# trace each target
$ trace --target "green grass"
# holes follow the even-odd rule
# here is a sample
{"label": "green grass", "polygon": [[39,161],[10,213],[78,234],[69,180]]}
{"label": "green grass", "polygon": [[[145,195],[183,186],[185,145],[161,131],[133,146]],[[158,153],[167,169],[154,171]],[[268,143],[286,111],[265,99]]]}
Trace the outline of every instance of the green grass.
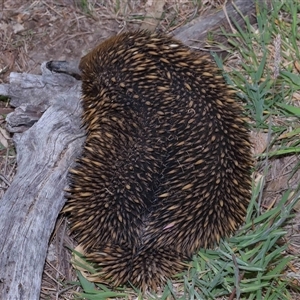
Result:
{"label": "green grass", "polygon": [[[273,10],[257,5],[257,24],[252,26],[246,17],[244,30],[237,23],[231,20],[236,31],[231,33],[224,32],[231,47],[227,50],[232,54],[225,64],[214,54],[216,61],[220,68],[226,67],[226,79],[238,92],[238,96],[245,106],[246,112],[250,119],[250,127],[252,131],[265,132],[270,136],[270,142],[265,151],[256,155],[257,162],[254,172],[261,175],[253,183],[252,199],[249,206],[245,224],[234,236],[224,241],[215,250],[202,250],[194,257],[189,269],[183,274],[179,274],[172,282],[168,282],[161,295],[148,295],[147,299],[229,299],[293,299],[292,292],[300,293],[291,278],[286,275],[290,264],[294,262],[299,263],[299,258],[287,254],[289,243],[283,238],[286,234],[286,226],[293,218],[293,208],[300,197],[299,186],[293,189],[285,188],[276,206],[263,207],[267,176],[276,160],[289,156],[300,155],[300,107],[294,99],[295,92],[300,92],[300,77],[293,64],[300,59],[299,46],[300,42],[299,25],[300,5],[298,0],[283,1],[272,0]],[[104,299],[117,297],[121,299],[145,299],[140,293],[130,289],[109,290],[106,286],[88,282],[80,273],[79,280],[76,284],[82,287],[83,292],[77,295],[78,299]],[[231,60],[233,56],[239,56],[240,62],[237,67],[232,67]],[[299,171],[299,162],[293,165],[292,175]]]}
{"label": "green grass", "polygon": [[88,15],[92,15],[94,8],[94,3],[93,5],[92,1],[84,0],[80,0],[78,1],[77,2],[78,8],[84,13]]}
{"label": "green grass", "polygon": [[[286,232],[282,227],[292,216],[292,210],[297,201],[299,193],[291,200],[291,191],[286,191],[276,207],[264,213],[260,213],[257,201],[263,185],[261,181],[255,188],[249,207],[245,225],[232,237],[226,241],[222,241],[216,250],[202,250],[194,257],[189,270],[184,275],[180,274],[175,281],[176,286],[169,281],[159,299],[176,299],[181,300],[188,299],[214,299],[234,293],[238,299],[292,299],[288,289],[293,288],[292,278],[287,278],[284,272],[288,264],[294,257],[283,255],[287,249],[288,244],[281,241]],[[83,292],[78,294],[78,299],[106,299],[106,297],[127,297],[126,290],[120,288],[116,291],[109,290],[105,285],[90,283],[79,273],[79,279]],[[159,297],[154,295],[147,299],[156,299]],[[88,269],[93,274],[93,268]]]}

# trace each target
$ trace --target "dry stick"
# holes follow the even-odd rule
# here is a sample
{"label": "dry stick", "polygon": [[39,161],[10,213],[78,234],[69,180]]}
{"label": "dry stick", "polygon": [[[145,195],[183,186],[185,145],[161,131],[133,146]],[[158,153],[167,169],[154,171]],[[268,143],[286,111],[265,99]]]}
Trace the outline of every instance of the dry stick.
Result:
{"label": "dry stick", "polygon": [[9,181],[6,177],[5,175],[1,174],[0,175],[0,179],[8,186],[10,186],[10,182]]}
{"label": "dry stick", "polygon": [[[53,74],[45,72],[43,76],[11,73],[11,83],[7,89],[5,95],[12,97],[11,101],[17,105],[32,105],[35,101],[37,106],[46,105],[50,106],[44,113],[40,120],[24,133],[16,133],[14,137],[17,153],[18,172],[2,200],[0,208],[0,226],[1,230],[0,241],[0,299],[12,300],[25,299],[39,299],[42,274],[47,251],[49,238],[56,222],[57,216],[65,201],[64,196],[64,189],[67,185],[67,171],[79,154],[84,138],[84,134],[80,128],[80,120],[81,108],[79,104],[80,92],[80,82],[71,77],[64,74]],[[12,115],[7,118],[14,121],[10,124],[13,131],[16,121]],[[20,112],[16,112],[21,124],[24,119]]]}
{"label": "dry stick", "polygon": [[[236,292],[237,288],[235,287],[234,287],[231,294],[230,295],[228,299],[229,300],[233,300],[236,294]],[[232,255],[232,259],[235,267],[238,269],[238,265],[237,262],[236,257],[233,253]],[[239,273],[238,284],[239,284],[242,279],[244,275],[244,273],[243,271],[240,275]]]}

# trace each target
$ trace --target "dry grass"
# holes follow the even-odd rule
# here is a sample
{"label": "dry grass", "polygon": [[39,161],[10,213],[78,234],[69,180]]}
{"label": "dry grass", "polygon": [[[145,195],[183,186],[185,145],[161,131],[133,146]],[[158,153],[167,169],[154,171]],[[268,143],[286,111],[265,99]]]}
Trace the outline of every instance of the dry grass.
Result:
{"label": "dry grass", "polygon": [[[40,72],[39,68],[42,61],[55,60],[77,59],[101,41],[112,35],[121,31],[138,29],[144,23],[151,25],[153,20],[145,17],[145,10],[152,1],[118,1],[114,0],[102,1],[81,0],[33,1],[27,1],[25,5],[23,0],[7,0],[2,2],[3,9],[0,13],[0,83],[7,81],[7,77],[11,71],[36,73]],[[166,1],[164,8],[164,17],[159,26],[159,30],[166,32],[174,29],[214,6],[218,6],[218,1],[206,0],[201,6],[195,1],[188,1],[178,0],[176,1]]]}

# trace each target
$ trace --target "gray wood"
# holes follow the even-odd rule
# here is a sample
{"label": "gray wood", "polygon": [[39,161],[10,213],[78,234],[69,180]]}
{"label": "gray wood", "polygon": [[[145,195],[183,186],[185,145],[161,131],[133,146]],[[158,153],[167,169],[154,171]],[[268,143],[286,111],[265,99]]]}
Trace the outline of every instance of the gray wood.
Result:
{"label": "gray wood", "polygon": [[[11,74],[11,84],[4,94],[12,97],[17,105],[26,107],[26,103],[30,103],[30,107],[41,106],[45,111],[39,121],[22,134],[18,133],[14,134],[14,141],[16,146],[18,171],[12,183],[1,201],[0,212],[0,299],[14,300],[21,299],[29,300],[39,299],[41,280],[44,265],[50,236],[52,232],[58,215],[65,202],[64,195],[64,189],[67,185],[67,171],[74,161],[75,157],[79,155],[84,139],[84,134],[80,127],[80,118],[81,108],[79,104],[80,92],[80,83],[70,77],[69,80],[65,80],[66,74],[54,74],[49,78],[49,73],[42,76],[26,74]],[[9,125],[17,132],[17,122]],[[21,118],[19,123],[23,123],[27,109]],[[56,82],[61,82],[58,87]],[[30,115],[35,115],[32,110]],[[9,118],[14,116],[14,112]]]}
{"label": "gray wood", "polygon": [[[206,39],[209,33],[214,33],[214,37],[216,42],[222,43],[226,43],[226,37],[221,35],[217,36],[216,33],[221,33],[220,27],[224,28],[229,29],[229,24],[227,18],[228,17],[234,27],[233,19],[243,28],[244,28],[245,23],[242,16],[247,16],[253,22],[255,18],[255,3],[260,6],[267,5],[268,0],[238,0],[232,1],[228,0],[226,5],[224,9],[210,14],[206,16],[201,16],[193,20],[187,24],[179,28],[173,32],[173,35],[187,45],[201,49],[205,48],[207,43]],[[225,15],[224,10],[226,11],[227,16]]]}

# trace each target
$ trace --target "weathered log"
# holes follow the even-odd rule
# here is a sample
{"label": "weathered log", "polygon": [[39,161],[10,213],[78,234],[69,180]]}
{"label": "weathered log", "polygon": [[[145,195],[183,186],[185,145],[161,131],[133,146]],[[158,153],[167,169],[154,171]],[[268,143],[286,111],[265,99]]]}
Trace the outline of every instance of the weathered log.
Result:
{"label": "weathered log", "polygon": [[[252,23],[255,19],[255,5],[259,5],[261,7],[268,4],[268,0],[260,0],[256,1],[252,0],[236,0],[234,1],[227,1],[227,4],[222,8],[224,9],[212,13],[204,17],[202,16],[196,18],[187,24],[175,30],[173,33],[176,37],[184,43],[192,47],[195,47],[199,49],[205,48],[207,44],[207,38],[210,33],[214,33],[214,42],[222,43],[226,43],[226,37],[221,34],[221,26],[225,29],[230,30],[230,24],[228,23],[229,19],[234,27],[233,19],[241,28],[245,28],[245,22],[242,16],[247,16]],[[215,34],[218,33],[219,35]]]}
{"label": "weathered log", "polygon": [[[22,134],[18,133],[14,134],[14,141],[16,146],[18,171],[12,183],[1,201],[0,212],[0,299],[39,299],[41,280],[49,239],[54,227],[58,214],[64,204],[64,189],[67,185],[67,171],[77,155],[79,155],[84,139],[84,133],[80,128],[80,118],[81,108],[79,104],[80,92],[80,82],[69,76],[62,74],[51,74],[43,68],[44,72],[42,76],[26,74],[11,74],[11,83],[1,88],[0,93],[9,96],[14,104],[25,107],[25,114],[13,114],[8,117],[12,131],[19,131],[32,123],[31,116],[35,112],[26,113],[26,107],[41,107],[44,112],[39,121]],[[30,123],[23,122],[27,118]],[[40,112],[33,119],[37,118]],[[18,123],[18,116],[21,116]]]}
{"label": "weathered log", "polygon": [[[84,140],[84,133],[80,126],[80,82],[68,75],[51,73],[43,63],[42,70],[42,75],[36,75],[12,73],[10,77],[10,84],[0,86],[0,94],[11,97],[11,105],[17,109],[7,117],[8,129],[14,133],[14,141],[16,146],[18,170],[14,180],[1,201],[0,212],[0,299],[15,300],[21,299],[30,300],[39,299],[42,273],[49,239],[55,224],[58,215],[65,201],[64,196],[64,189],[67,185],[67,171],[79,154]],[[196,40],[202,40],[206,37],[207,31],[215,28],[226,19],[224,13],[219,11],[217,21],[212,25],[206,17],[190,28],[186,28],[175,36],[190,45]],[[254,8],[252,0],[237,0],[236,5],[246,14],[251,14]],[[76,76],[77,66],[65,64],[58,67],[57,72],[68,72]],[[233,8],[228,10],[228,16],[232,17],[231,11],[237,17],[242,18]],[[208,18],[213,21],[214,15]]]}

